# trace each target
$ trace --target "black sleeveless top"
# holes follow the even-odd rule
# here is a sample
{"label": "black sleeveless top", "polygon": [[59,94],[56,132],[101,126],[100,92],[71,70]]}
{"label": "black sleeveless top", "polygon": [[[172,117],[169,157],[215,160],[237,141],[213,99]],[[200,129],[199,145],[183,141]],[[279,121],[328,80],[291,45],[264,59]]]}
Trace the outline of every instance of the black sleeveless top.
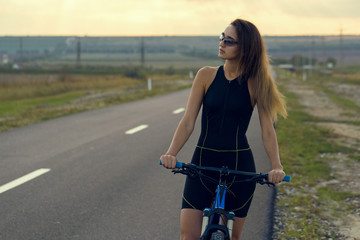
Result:
{"label": "black sleeveless top", "polygon": [[246,136],[246,132],[252,115],[253,109],[248,88],[248,84],[247,79],[243,79],[241,76],[237,79],[228,81],[225,76],[223,66],[220,66],[215,77],[203,99],[203,106],[201,126],[201,132],[197,147],[217,151],[239,151],[250,148],[249,147]]}

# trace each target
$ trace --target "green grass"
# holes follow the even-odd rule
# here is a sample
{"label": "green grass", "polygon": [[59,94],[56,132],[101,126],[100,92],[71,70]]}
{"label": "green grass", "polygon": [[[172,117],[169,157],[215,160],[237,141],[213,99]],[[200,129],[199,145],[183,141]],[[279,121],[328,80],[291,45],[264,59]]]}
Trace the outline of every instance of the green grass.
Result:
{"label": "green grass", "polygon": [[283,87],[280,91],[284,92],[287,97],[289,112],[289,116],[286,120],[282,119],[277,123],[277,134],[280,145],[281,158],[287,171],[301,175],[302,181],[313,184],[315,179],[328,179],[330,170],[326,162],[323,162],[318,155],[325,152],[336,152],[343,151],[343,148],[328,141],[327,138],[333,136],[333,133],[327,129],[316,126],[310,123],[316,119],[304,112],[303,107],[298,104],[296,96],[288,92]]}
{"label": "green grass", "polygon": [[[320,122],[321,120],[307,114],[304,107],[300,105],[297,96],[286,89],[286,79],[281,71],[278,79],[280,90],[287,97],[288,111],[289,115],[287,119],[280,119],[277,125],[277,133],[282,163],[286,173],[292,176],[291,184],[283,184],[278,187],[279,192],[286,196],[279,199],[277,205],[291,216],[295,216],[290,219],[282,219],[287,222],[283,229],[281,229],[282,235],[279,232],[276,239],[321,239],[321,237],[336,238],[322,231],[324,228],[325,211],[329,210],[336,213],[339,212],[338,206],[343,203],[346,198],[353,196],[350,192],[337,192],[331,187],[321,187],[314,193],[311,189],[318,184],[333,179],[331,169],[326,160],[320,156],[324,153],[335,153],[340,152],[349,154],[354,159],[360,159],[356,149],[347,148],[339,145],[328,139],[335,137],[333,132],[325,128],[315,125],[314,122]],[[339,97],[334,96],[337,94],[328,91],[327,94],[335,94],[331,100],[340,102]],[[344,100],[342,104],[354,108],[354,105]],[[293,192],[287,195],[286,192]]]}
{"label": "green grass", "polygon": [[315,80],[313,80],[309,82],[317,88],[320,89],[326,93],[326,94],[333,102],[338,104],[342,106],[346,109],[351,109],[359,113],[360,111],[360,106],[356,104],[357,103],[353,101],[340,95],[328,87],[324,84],[320,83],[323,81]]}
{"label": "green grass", "polygon": [[360,162],[360,154],[354,154],[350,156],[353,160]]}
{"label": "green grass", "polygon": [[343,203],[347,198],[358,196],[360,195],[349,192],[345,191],[335,191],[333,188],[329,187],[322,187],[318,189],[318,193],[321,201],[331,200],[341,202],[339,203]]}
{"label": "green grass", "polygon": [[[196,56],[188,56],[178,52],[170,53],[145,53],[145,67],[149,68],[160,69],[165,69],[169,67],[174,67],[175,69],[192,68],[200,68],[204,66],[211,65],[216,66],[224,63],[222,60],[216,57],[216,51],[215,47],[213,52],[214,58],[207,58]],[[123,54],[119,53],[115,54],[98,53],[100,54],[82,53],[81,60],[83,65],[94,66],[102,65],[113,66],[141,66],[141,60],[140,53],[134,54]],[[44,61],[37,61],[42,65],[49,65],[53,66],[71,63],[72,61],[75,65],[76,59],[76,55],[68,55],[70,54],[62,56],[50,61],[50,62],[45,59]]]}
{"label": "green grass", "polygon": [[[91,110],[113,105],[146,98],[179,90],[191,86],[191,82],[185,85],[181,82],[189,77],[179,74],[174,74],[170,75],[162,73],[149,75],[153,80],[153,91],[148,91],[146,87],[146,81],[143,79],[126,77],[121,75],[89,75],[67,74],[58,80],[55,80],[51,82],[39,80],[35,81],[27,81],[38,76],[23,75],[23,80],[20,84],[19,82],[0,85],[0,131],[8,130],[12,128],[26,125],[79,112]],[[90,101],[73,101],[89,93],[103,94],[112,93]]]}
{"label": "green grass", "polygon": [[43,105],[51,106],[60,105],[65,103],[76,99],[80,97],[85,93],[83,92],[69,92],[71,93],[66,93],[54,95],[55,96],[42,97],[27,99],[17,100],[13,100],[1,101],[0,104],[0,117],[10,116],[23,111],[30,108]]}

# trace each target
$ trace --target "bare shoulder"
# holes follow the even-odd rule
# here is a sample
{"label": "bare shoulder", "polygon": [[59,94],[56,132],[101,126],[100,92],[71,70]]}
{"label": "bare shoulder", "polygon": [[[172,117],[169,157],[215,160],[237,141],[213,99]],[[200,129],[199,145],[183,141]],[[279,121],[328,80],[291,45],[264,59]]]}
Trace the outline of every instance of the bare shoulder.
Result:
{"label": "bare shoulder", "polygon": [[208,88],[211,84],[214,79],[219,68],[217,65],[217,67],[205,66],[199,70],[197,74],[197,78],[204,84],[206,91]]}
{"label": "bare shoulder", "polygon": [[211,77],[211,76],[215,77],[216,74],[219,67],[216,67],[206,66],[202,68],[198,71],[198,74],[204,77]]}

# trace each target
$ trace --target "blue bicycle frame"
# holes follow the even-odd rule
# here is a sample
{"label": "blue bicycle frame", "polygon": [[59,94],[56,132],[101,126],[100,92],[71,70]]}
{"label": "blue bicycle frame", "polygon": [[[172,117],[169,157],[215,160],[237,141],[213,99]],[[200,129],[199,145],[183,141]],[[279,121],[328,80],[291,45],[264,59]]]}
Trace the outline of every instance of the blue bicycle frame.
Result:
{"label": "blue bicycle frame", "polygon": [[[221,181],[217,187],[217,190],[213,205],[211,209],[209,208],[204,209],[203,214],[203,218],[201,234],[202,237],[199,239],[209,239],[214,232],[221,231],[224,236],[224,239],[231,239],[232,235],[233,222],[235,216],[234,212],[229,212],[225,211],[225,202],[226,194],[227,190],[226,183]],[[225,221],[221,222],[221,220],[224,217],[227,221],[225,228]]]}

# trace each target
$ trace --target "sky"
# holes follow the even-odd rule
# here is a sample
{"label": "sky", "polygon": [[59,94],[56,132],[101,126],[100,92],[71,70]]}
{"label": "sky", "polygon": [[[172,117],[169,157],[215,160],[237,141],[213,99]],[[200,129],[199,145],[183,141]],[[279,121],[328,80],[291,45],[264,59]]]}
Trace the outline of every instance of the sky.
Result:
{"label": "sky", "polygon": [[0,36],[62,36],[66,35],[85,36],[146,36],[219,35],[234,19],[239,18],[245,19],[255,24],[263,35],[338,35],[342,29],[343,34],[360,34],[360,0],[0,0]]}

